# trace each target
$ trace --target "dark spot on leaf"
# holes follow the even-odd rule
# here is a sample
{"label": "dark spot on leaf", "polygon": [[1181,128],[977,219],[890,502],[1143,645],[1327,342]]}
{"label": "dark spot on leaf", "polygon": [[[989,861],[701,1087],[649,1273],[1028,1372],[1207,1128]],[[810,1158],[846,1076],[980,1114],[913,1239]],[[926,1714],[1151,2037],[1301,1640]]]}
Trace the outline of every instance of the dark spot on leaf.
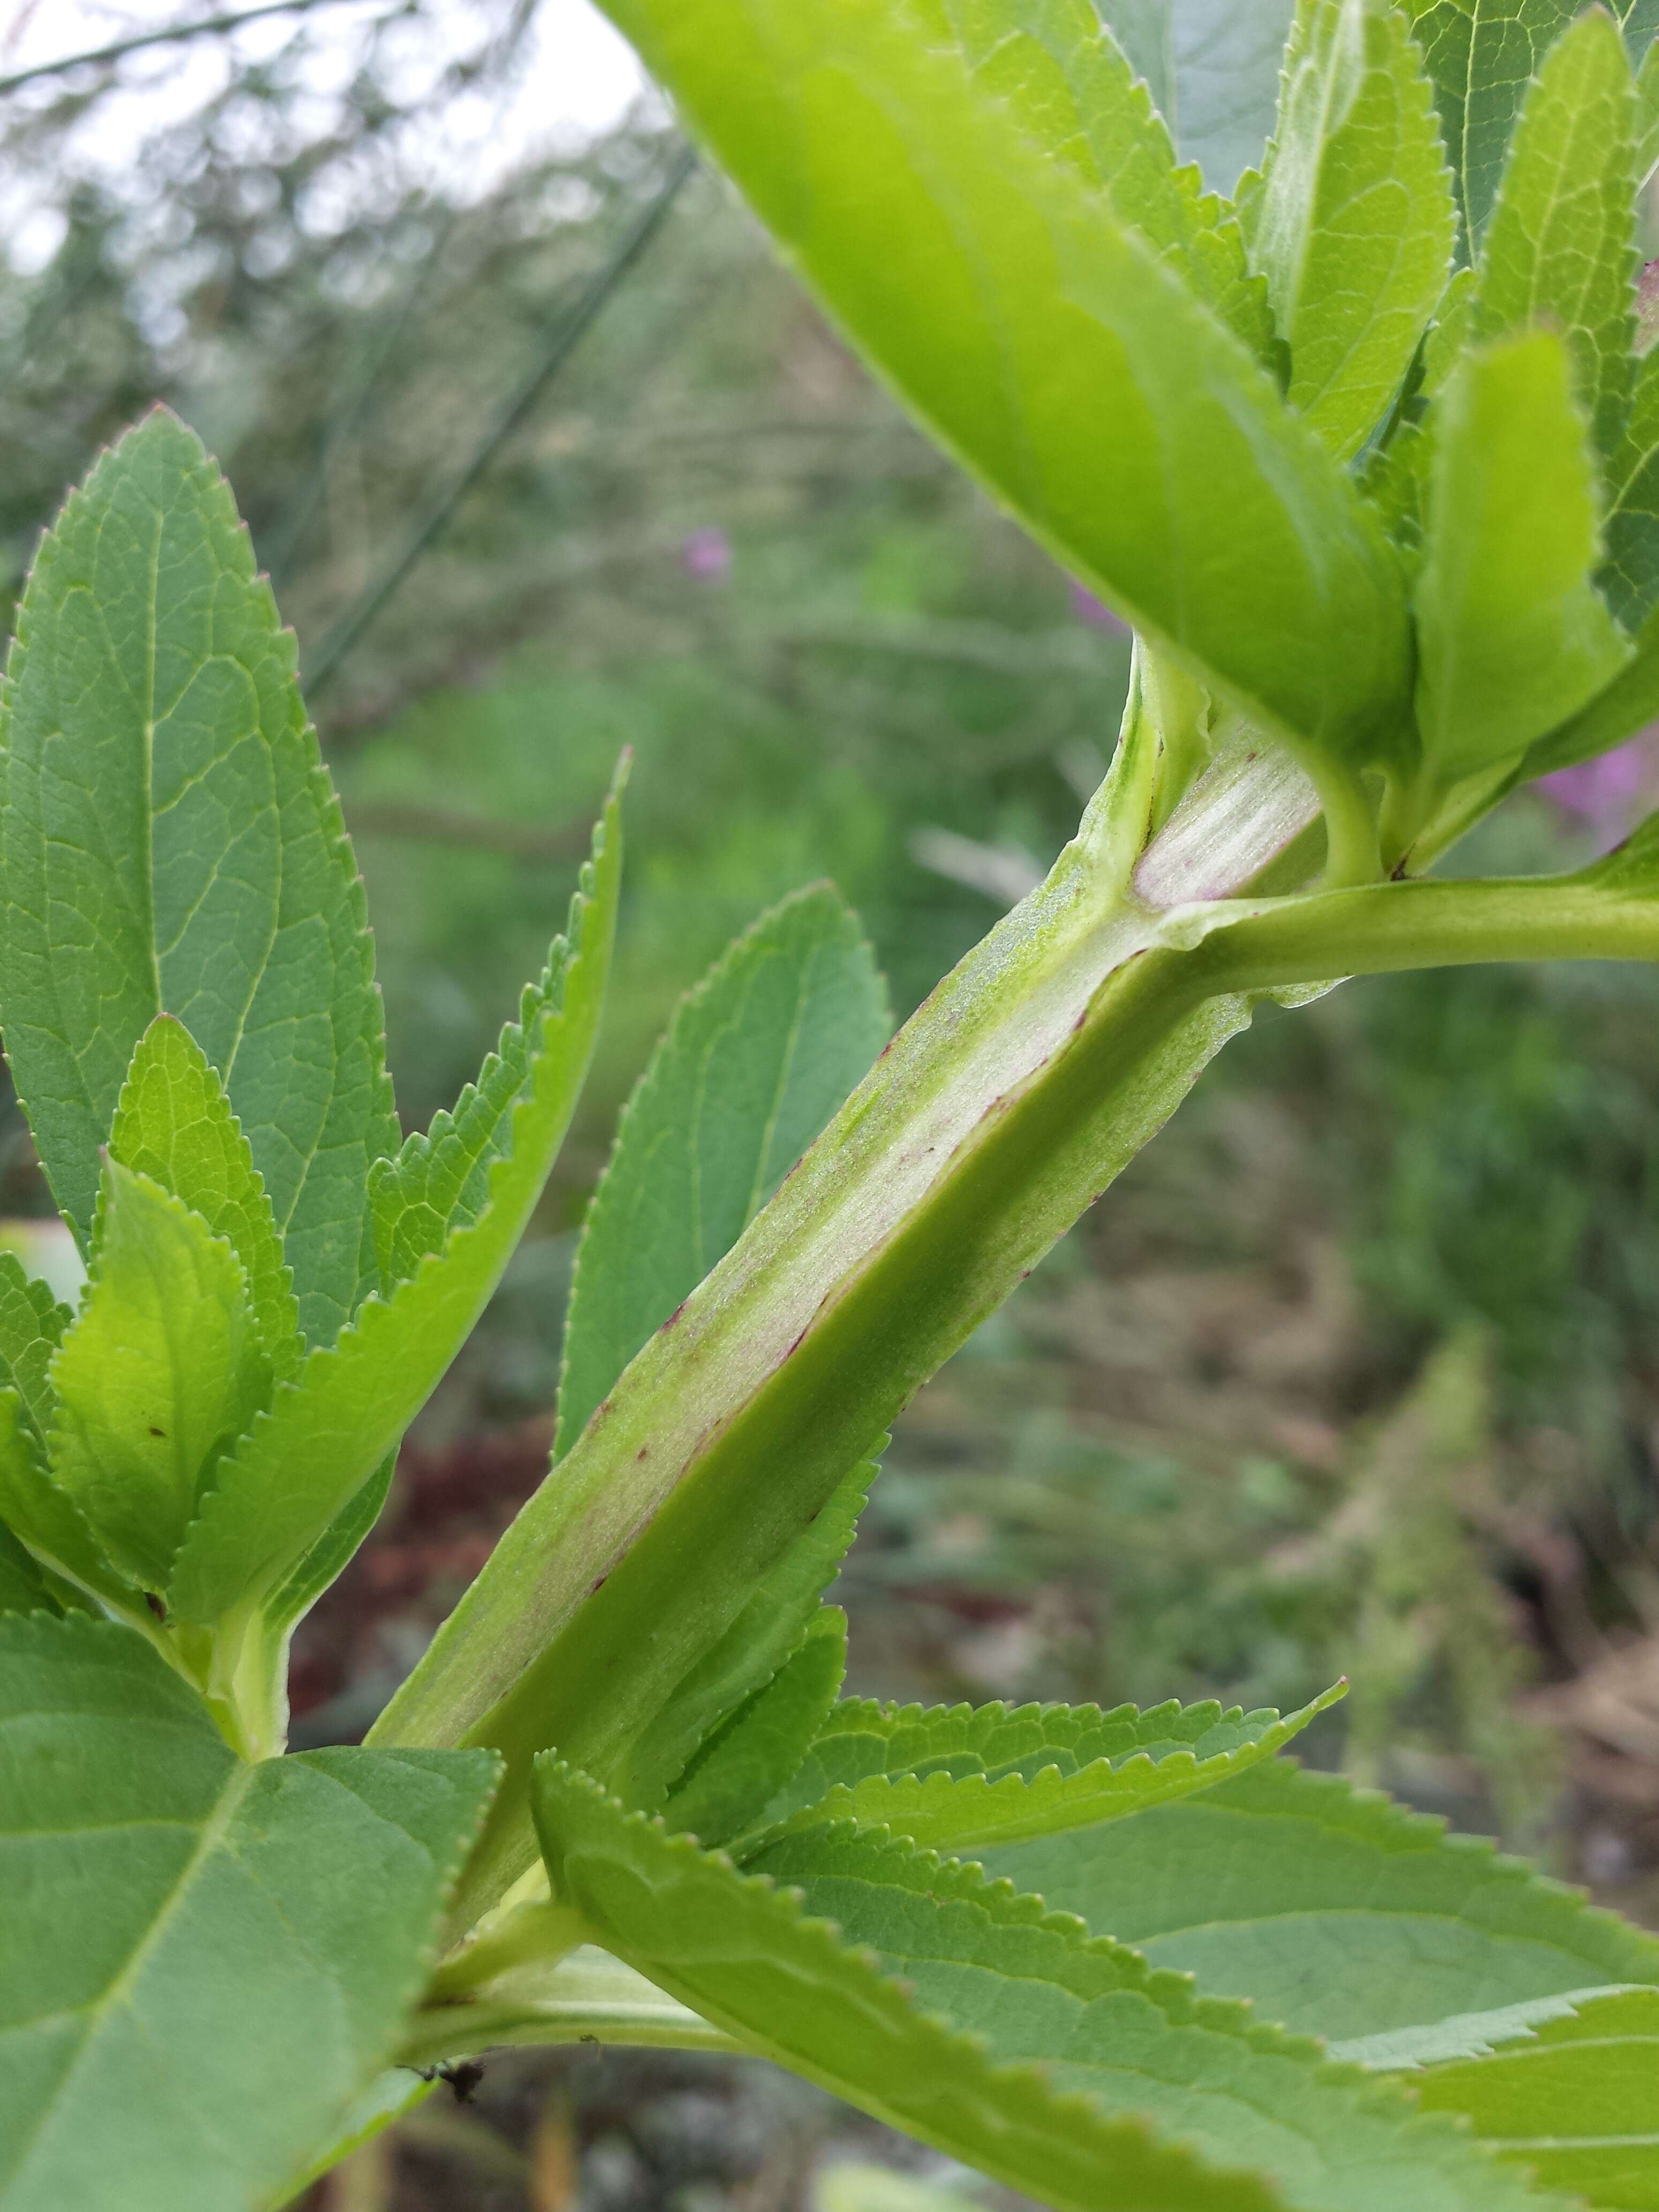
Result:
{"label": "dark spot on leaf", "polygon": [[166,1432],[160,1427],[152,1425],[149,1430],[149,1433],[153,1438],[164,1439]]}
{"label": "dark spot on leaf", "polygon": [[167,1610],[164,1600],[155,1593],[145,1593],[145,1604],[157,1619],[165,1621],[167,1617]]}

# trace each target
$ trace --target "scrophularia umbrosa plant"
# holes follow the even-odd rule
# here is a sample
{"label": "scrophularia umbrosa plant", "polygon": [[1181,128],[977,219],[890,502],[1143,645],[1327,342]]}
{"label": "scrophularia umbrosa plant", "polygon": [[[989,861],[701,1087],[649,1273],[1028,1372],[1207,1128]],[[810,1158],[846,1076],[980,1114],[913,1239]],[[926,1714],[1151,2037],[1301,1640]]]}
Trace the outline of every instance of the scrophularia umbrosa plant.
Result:
{"label": "scrophularia umbrosa plant", "polygon": [[833,891],[811,889],[763,918],[684,1003],[625,1116],[580,1247],[551,1471],[361,1748],[283,1753],[288,1641],[374,1522],[399,1438],[475,1323],[535,1206],[574,1107],[600,1014],[620,882],[620,785],[607,803],[568,927],[477,1081],[428,1133],[400,1140],[385,1068],[361,889],[270,599],[213,465],[171,416],[153,416],[100,462],[45,542],[23,602],[4,700],[0,1025],[42,1162],[90,1270],[76,1313],[0,1257],[0,2208],[206,2212],[277,2203],[423,2090],[420,2069],[501,2045],[595,2037],[759,2052],[1054,2206],[1374,2212],[1659,2206],[1659,1943],[1483,1844],[1275,1756],[1316,1711],[900,1709],[840,1698],[845,1624],[823,1603],[895,1413],[1115,1176],[1265,996],[1295,1002],[1351,974],[1518,957],[1659,957],[1659,827],[1565,878],[1437,882],[1424,871],[1516,784],[1607,753],[1659,710],[1659,368],[1635,344],[1635,199],[1659,148],[1658,6],[1574,13],[1553,0],[1300,0],[1273,116],[1250,134],[1284,15],[1250,0],[612,0],[611,13],[843,326],[921,418],[1136,635],[1134,679],[1112,769],[1056,867],[892,1039],[870,952]]}

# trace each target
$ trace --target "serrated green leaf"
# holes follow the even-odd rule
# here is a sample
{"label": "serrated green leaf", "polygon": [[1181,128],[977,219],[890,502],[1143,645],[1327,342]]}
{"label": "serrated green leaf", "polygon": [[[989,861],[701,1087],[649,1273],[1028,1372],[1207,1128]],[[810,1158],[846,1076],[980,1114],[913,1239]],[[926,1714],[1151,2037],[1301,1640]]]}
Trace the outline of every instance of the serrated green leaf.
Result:
{"label": "serrated green leaf", "polygon": [[9,1063],[58,1201],[84,1243],[91,1224],[99,1161],[135,1046],[159,1012],[178,1015],[222,1075],[283,1234],[307,1337],[329,1341],[359,1297],[365,1258],[364,1189],[370,1161],[398,1145],[361,884],[295,683],[295,655],[222,477],[191,431],[159,410],[102,459],[44,541],[20,607],[4,688],[0,823],[5,904],[0,934],[0,1017]]}
{"label": "serrated green leaf", "polygon": [[46,1284],[27,1275],[19,1260],[10,1252],[0,1250],[0,1386],[17,1392],[27,1424],[43,1439],[52,1427],[57,1405],[50,1378],[50,1364],[71,1317],[68,1310],[57,1303]]}
{"label": "serrated green leaf", "polygon": [[[611,1947],[708,2016],[854,2101],[1051,2203],[1077,2202],[1042,2161],[1072,2145],[1071,2096],[1099,2128],[1141,2130],[1141,2154],[1192,2155],[1211,2172],[1188,2177],[1188,2205],[1225,2203],[1243,2167],[1278,2201],[1320,2212],[1429,2187],[1442,2207],[1524,2206],[1529,2193],[1448,2126],[1424,2121],[1391,2086],[1323,2064],[1316,2045],[1254,2024],[1246,2008],[1200,1999],[1184,1977],[1154,1972],[1134,1954],[968,1867],[850,1826],[790,1838],[763,1856],[767,1879],[742,1874],[607,1800],[583,1778],[546,1760],[538,1772],[539,1811],[552,1880]],[[959,2087],[995,2112],[993,2087],[1025,2076],[1028,2143],[988,2156],[985,2123],[951,2114],[947,2134],[933,2066],[922,2067],[924,2020],[983,2056]],[[1127,2159],[1102,2154],[1085,2203],[1139,2206],[1164,2197]],[[884,2048],[870,2016],[880,2017],[881,1972],[914,2008],[905,2049]]]}
{"label": "serrated green leaf", "polygon": [[1483,338],[1542,325],[1565,334],[1571,352],[1577,392],[1602,453],[1616,451],[1629,408],[1633,329],[1635,185],[1632,77],[1619,33],[1607,15],[1594,9],[1572,26],[1549,52],[1521,111],[1481,254],[1474,330]]}
{"label": "serrated green leaf", "polygon": [[263,1347],[276,1376],[291,1376],[305,1356],[291,1281],[269,1199],[221,1082],[182,1022],[165,1014],[157,1018],[139,1042],[116,1111],[108,1148],[112,1160],[170,1191],[233,1249],[246,1273],[248,1300]]}
{"label": "serrated green leaf", "polygon": [[1295,10],[1291,0],[1097,0],[1102,15],[1149,88],[1183,158],[1197,161],[1211,189],[1231,194],[1243,172],[1260,162],[1273,124],[1282,57]]}
{"label": "serrated green leaf", "polygon": [[595,1193],[580,1249],[566,1324],[556,1453],[567,1451],[636,1352],[722,1258],[869,1068],[891,1030],[884,985],[855,917],[827,884],[787,899],[741,936],[680,1007],[623,1115],[611,1161]]}
{"label": "serrated green leaf", "polygon": [[923,1849],[975,1851],[1027,1838],[1123,1819],[1151,1806],[1207,1790],[1274,1754],[1344,1693],[1340,1685],[1308,1706],[1283,1718],[1271,1710],[1246,1714],[1211,1703],[1182,1710],[1173,1704],[1147,1711],[1056,1706],[903,1709],[851,1701],[836,1708],[786,1791],[767,1808],[767,1822],[796,1831],[836,1820],[888,1828]]}
{"label": "serrated green leaf", "polygon": [[1087,183],[977,86],[939,0],[612,0],[609,10],[845,326],[936,434],[1058,556],[1151,640],[1283,735],[1365,756],[1398,742],[1408,651],[1401,586],[1384,542],[1341,470],[1285,405],[1271,378]]}
{"label": "serrated green leaf", "polygon": [[1640,62],[1636,83],[1635,140],[1636,145],[1635,172],[1638,186],[1647,181],[1659,161],[1659,45],[1650,44]]}
{"label": "serrated green leaf", "polygon": [[522,993],[518,1021],[505,1025],[476,1083],[466,1085],[453,1109],[440,1109],[428,1131],[411,1133],[396,1158],[378,1161],[370,1178],[373,1229],[382,1297],[414,1275],[424,1258],[441,1251],[454,1230],[475,1224],[488,1201],[492,1167],[509,1148],[514,1111],[528,1088],[535,1042],[546,1016],[558,1014],[580,916],[574,904],[567,933],[554,940],[542,976]]}
{"label": "serrated green leaf", "polygon": [[374,1527],[386,1502],[398,1456],[395,1449],[388,1452],[381,1464],[264,1602],[261,1610],[270,1634],[279,1636],[295,1625],[341,1574]]}
{"label": "serrated green leaf", "polygon": [[1476,1838],[1448,1835],[1443,1821],[1408,1812],[1335,1776],[1306,1772],[1285,1761],[1263,1765],[1207,1794],[1131,1816],[1099,1839],[1082,1832],[983,1853],[986,1867],[1137,1948],[1154,1964],[1193,1972],[1208,1992],[1254,2000],[1260,2016],[1342,2043],[1596,1985],[1659,1982],[1659,1941],[1585,1905],[1577,1895]]}
{"label": "serrated green leaf", "polygon": [[1455,271],[1441,299],[1424,343],[1421,398],[1425,403],[1438,397],[1474,331],[1479,293],[1478,279],[1473,269],[1462,268]]}
{"label": "serrated green leaf", "polygon": [[1466,260],[1477,256],[1498,195],[1512,131],[1528,87],[1548,51],[1577,13],[1576,0],[1403,0],[1434,86],[1462,222],[1462,251]]}
{"label": "serrated green leaf", "polygon": [[278,2202],[276,2212],[297,2203],[314,2184],[424,2100],[438,2087],[441,2078],[434,2068],[422,2074],[398,2064],[374,2078],[352,2101],[341,2119],[335,2123],[331,2144],[284,2193]]}
{"label": "serrated green leaf", "polygon": [[0,1522],[0,1614],[41,1610],[54,1613],[59,1609],[49,1592],[39,1565],[3,1522]]}
{"label": "serrated green leaf", "polygon": [[15,1389],[0,1388],[0,1517],[37,1559],[65,1579],[118,1607],[130,1607],[135,1596],[131,1587],[109,1562],[76,1502],[52,1481],[47,1473],[42,1441],[25,1416],[21,1398]]}
{"label": "serrated green leaf", "polygon": [[1486,2057],[1498,2050],[1528,2040],[1540,2025],[1569,2018],[1588,2003],[1626,1991],[1600,1989],[1537,1998],[1490,2011],[1464,2014],[1400,2030],[1335,2043],[1330,2046],[1334,2057],[1375,2071],[1417,2071],[1449,2061]]}
{"label": "serrated green leaf", "polygon": [[334,1346],[313,1351],[295,1381],[278,1384],[270,1406],[226,1460],[181,1547],[167,1593],[170,1608],[185,1621],[208,1624],[270,1595],[373,1477],[471,1334],[533,1212],[567,1129],[593,1050],[609,969],[621,867],[619,794],[614,790],[595,832],[593,862],[584,878],[558,1008],[544,1012],[527,1082],[513,1109],[510,1144],[491,1164],[488,1205],[386,1299],[374,1295]]}
{"label": "serrated green leaf", "polygon": [[1591,581],[1601,556],[1598,479],[1571,387],[1565,341],[1541,331],[1464,354],[1435,410],[1424,557],[1415,587],[1420,655],[1417,713],[1429,763],[1444,783],[1519,756],[1528,744],[1585,705],[1629,662],[1632,652]]}
{"label": "serrated green leaf", "polygon": [[1282,2200],[1251,2175],[1214,2169],[1181,2147],[1159,2142],[1137,2120],[1104,2118],[1082,2100],[1054,2092],[1035,2069],[997,2064],[976,2043],[915,2007],[901,1986],[767,1880],[745,1875],[642,1814],[629,1814],[587,1778],[549,1757],[537,1763],[537,1817],[556,1891],[589,1919],[605,1946],[745,2044],[884,2120],[1067,2212],[1099,2212],[1104,2190],[1134,2212],[1264,2212]]}
{"label": "serrated green leaf", "polygon": [[978,88],[1021,119],[1032,142],[1071,163],[1091,185],[1104,191],[1116,216],[1145,234],[1194,293],[1207,302],[1255,355],[1268,357],[1274,331],[1263,288],[1249,272],[1240,233],[1224,202],[1204,191],[1197,170],[1177,167],[1167,127],[1091,0],[946,0],[951,22]]}
{"label": "serrated green leaf", "polygon": [[926,2009],[979,2038],[995,2060],[1048,2065],[1056,2088],[1082,2092],[1106,2115],[1142,2113],[1161,2134],[1219,2162],[1243,2163],[1274,2185],[1288,2203],[1307,2208],[1403,2203],[1422,2191],[1438,2206],[1521,2206],[1539,2201],[1455,2130],[1421,2118],[1410,2100],[1353,2069],[1324,2063],[1318,2045],[1255,2021],[1250,2007],[1200,1996],[1186,1976],[1152,1970],[1139,1954],[981,1871],[896,1839],[842,1827],[788,1837],[756,1859],[755,1869],[800,1889],[806,1910],[834,1920],[846,1941],[870,1947]]}
{"label": "serrated green leaf", "polygon": [[1620,26],[1633,64],[1641,64],[1651,49],[1653,41],[1659,36],[1659,0],[1612,0],[1611,12]]}
{"label": "serrated green leaf", "polygon": [[1433,449],[1429,432],[1421,422],[1401,423],[1387,443],[1364,458],[1359,477],[1366,497],[1376,508],[1390,538],[1399,552],[1407,574],[1414,577],[1420,562],[1428,473]]}
{"label": "serrated green leaf", "polygon": [[1613,611],[1628,631],[1638,633],[1659,599],[1659,352],[1650,352],[1638,363],[1631,408],[1620,448],[1609,472],[1609,512],[1606,529],[1606,558],[1597,580]]}
{"label": "serrated green leaf", "polygon": [[1253,228],[1251,264],[1265,276],[1279,334],[1291,349],[1290,399],[1340,459],[1358,453],[1397,392],[1448,277],[1457,221],[1430,86],[1403,17],[1389,0],[1302,0],[1287,54],[1276,137],[1268,154]]}
{"label": "serrated green leaf", "polygon": [[48,1446],[52,1482],[74,1500],[112,1563],[143,1591],[165,1589],[176,1553],[222,1454],[246,1430],[270,1395],[272,1374],[247,1297],[246,1275],[229,1243],[160,1184],[110,1159],[100,1190],[91,1279],[81,1310],[53,1358],[51,1376],[58,1406]]}
{"label": "serrated green leaf", "polygon": [[9,1902],[0,1940],[0,2200],[3,2212],[46,2212],[118,2204],[126,2212],[218,2212],[267,2200],[385,2063],[428,1955],[439,1908],[490,1790],[492,1762],[479,1754],[325,1752],[244,1766],[228,1751],[194,1694],[133,1632],[111,1624],[38,1618],[0,1620],[0,1879]]}
{"label": "serrated green leaf", "polygon": [[821,1607],[802,1644],[770,1682],[757,1692],[706,1745],[670,1797],[663,1818],[671,1832],[692,1832],[706,1846],[723,1845],[763,1811],[796,1771],[840,1691],[846,1664],[846,1619],[839,1607]]}
{"label": "serrated green leaf", "polygon": [[1588,1994],[1480,2057],[1431,2065],[1412,2081],[1425,2111],[1458,2115],[1493,2150],[1536,2175],[1541,2184],[1607,2212],[1650,2212],[1659,2202],[1659,1991],[1641,1990]]}

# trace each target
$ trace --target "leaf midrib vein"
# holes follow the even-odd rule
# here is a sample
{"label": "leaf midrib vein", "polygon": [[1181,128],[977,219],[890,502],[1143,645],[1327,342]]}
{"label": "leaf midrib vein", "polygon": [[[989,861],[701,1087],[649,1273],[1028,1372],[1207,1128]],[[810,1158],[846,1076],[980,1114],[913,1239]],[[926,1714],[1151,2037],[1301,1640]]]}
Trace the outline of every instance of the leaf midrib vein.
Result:
{"label": "leaf midrib vein", "polygon": [[51,2094],[42,2101],[13,2172],[21,2179],[52,2118],[61,2107],[96,2043],[99,2029],[129,1997],[138,1976],[180,1911],[192,1885],[213,1852],[219,1847],[257,1770],[252,1766],[239,1766],[229,1774],[216,1805],[203,1824],[198,1844],[121,1970],[98,1998],[80,2010],[88,2019],[88,2027],[75,2057]]}

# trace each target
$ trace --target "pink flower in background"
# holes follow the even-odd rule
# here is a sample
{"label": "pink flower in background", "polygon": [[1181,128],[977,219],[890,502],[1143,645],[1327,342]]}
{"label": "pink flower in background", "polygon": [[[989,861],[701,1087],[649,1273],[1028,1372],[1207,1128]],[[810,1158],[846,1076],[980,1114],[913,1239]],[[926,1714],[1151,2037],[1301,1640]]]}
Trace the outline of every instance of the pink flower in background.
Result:
{"label": "pink flower in background", "polygon": [[1591,826],[1604,849],[1618,842],[1629,832],[1639,801],[1650,792],[1654,781],[1653,732],[1644,731],[1609,752],[1539,778],[1538,787],[1560,811]]}
{"label": "pink flower in background", "polygon": [[1091,627],[1115,634],[1127,634],[1127,627],[1115,612],[1085,586],[1074,579],[1069,583],[1069,597],[1071,610],[1075,617]]}
{"label": "pink flower in background", "polygon": [[732,560],[732,546],[725,532],[718,526],[709,526],[694,531],[684,540],[680,550],[681,565],[688,575],[701,582],[723,582],[730,574]]}

